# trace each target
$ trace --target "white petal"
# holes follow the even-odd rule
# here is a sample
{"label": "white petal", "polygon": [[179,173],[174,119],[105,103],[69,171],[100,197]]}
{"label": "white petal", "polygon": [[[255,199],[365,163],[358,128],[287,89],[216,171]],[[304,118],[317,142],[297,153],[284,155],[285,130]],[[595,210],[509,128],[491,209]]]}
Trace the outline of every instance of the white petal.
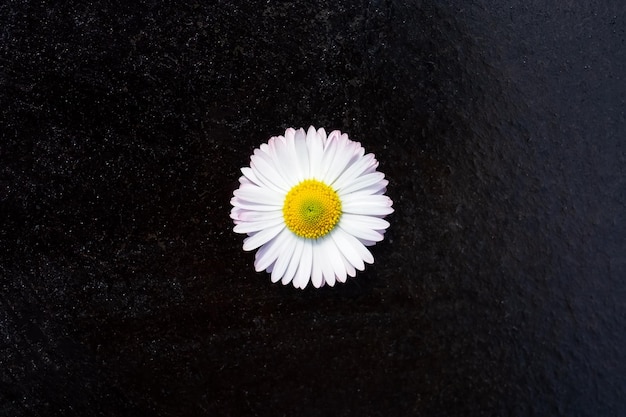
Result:
{"label": "white petal", "polygon": [[351,277],[355,277],[356,275],[356,269],[344,258],[344,263],[346,267],[347,274]]}
{"label": "white petal", "polygon": [[255,185],[262,186],[263,184],[256,176],[253,171],[250,167],[243,167],[245,168],[241,168],[241,171],[244,176],[238,180],[243,184],[245,182],[242,180],[246,179],[255,184]]}
{"label": "white petal", "polygon": [[322,160],[322,167],[320,180],[328,184],[335,180],[338,175],[344,170],[346,165],[354,158],[358,158],[358,154],[354,155],[354,149],[342,134],[337,129],[336,131],[331,132],[324,148],[324,157]]}
{"label": "white petal", "polygon": [[240,176],[238,180],[241,185],[259,185],[254,183],[244,176]]}
{"label": "white petal", "polygon": [[318,139],[322,142],[322,146],[326,142],[327,136],[326,132],[324,128],[319,128],[317,131],[317,135]]}
{"label": "white petal", "polygon": [[293,128],[289,128],[287,129],[286,129],[284,137],[287,140],[293,140],[294,136],[295,136],[296,130]]}
{"label": "white petal", "polygon": [[339,225],[343,225],[345,223],[350,223],[351,227],[366,228],[379,231],[386,229],[390,226],[389,222],[383,219],[376,217],[344,213],[341,217]]}
{"label": "white petal", "polygon": [[238,222],[242,214],[248,212],[237,207],[233,207],[231,210],[230,215],[231,219],[232,219],[236,222]]}
{"label": "white petal", "polygon": [[294,239],[295,245],[290,261],[287,269],[284,274],[281,281],[283,285],[285,285],[292,281],[293,277],[297,270],[303,250],[304,244],[302,239]]}
{"label": "white petal", "polygon": [[368,195],[378,195],[383,194],[386,192],[386,188],[388,184],[387,180],[384,179],[379,182],[369,186],[362,188],[357,191],[359,194]]}
{"label": "white petal", "polygon": [[348,261],[357,269],[361,271],[365,268],[363,260],[359,252],[356,247],[357,244],[365,248],[357,239],[347,234],[340,228],[336,228],[331,235],[336,245]]}
{"label": "white petal", "polygon": [[374,172],[372,173],[363,175],[355,178],[350,182],[345,184],[344,186],[334,185],[335,189],[341,194],[347,194],[352,193],[379,183],[384,179],[384,174],[379,172]]}
{"label": "white petal", "polygon": [[339,190],[351,184],[369,168],[373,166],[377,166],[378,162],[374,158],[373,154],[369,154],[357,160],[352,164],[336,179],[332,185],[338,190]]}
{"label": "white petal", "polygon": [[259,155],[252,155],[250,166],[257,177],[260,180],[268,187],[280,192],[287,192],[290,188],[285,180],[272,164],[265,158]]}
{"label": "white petal", "polygon": [[243,210],[238,212],[236,219],[245,222],[256,222],[261,221],[272,220],[276,218],[283,218],[282,210],[266,211],[255,211]]}
{"label": "white petal", "polygon": [[260,145],[259,148],[254,150],[253,153],[255,155],[264,154],[269,155],[269,147],[268,143],[264,143]]}
{"label": "white petal", "polygon": [[[340,253],[341,258],[344,264],[344,267],[346,271],[348,276],[355,277],[356,275],[356,270],[345,257]],[[345,283],[347,279],[347,276],[341,276],[343,277],[339,277],[336,279],[340,282]]]}
{"label": "white petal", "polygon": [[277,147],[276,150],[280,159],[282,172],[288,177],[290,186],[296,185],[304,179],[304,177],[300,171],[297,153],[295,145],[296,136],[299,136],[296,130],[293,134],[285,136],[285,142],[284,146]]}
{"label": "white petal", "polygon": [[307,240],[303,240],[303,250],[295,277],[293,281],[293,285],[297,288],[304,289],[308,283],[310,279],[312,272],[313,255],[312,252],[312,243],[310,239],[305,239]]}
{"label": "white petal", "polygon": [[288,160],[286,140],[283,136],[275,138],[268,145],[268,151],[273,161],[276,169],[284,179],[289,190],[294,184],[293,176],[289,169]]}
{"label": "white petal", "polygon": [[325,261],[320,255],[319,248],[318,249],[319,244],[316,242],[312,244],[311,252],[312,250],[312,264],[311,281],[315,288],[319,288],[323,285],[324,281],[322,269],[322,266]]}
{"label": "white petal", "polygon": [[367,228],[363,228],[355,227],[353,223],[344,222],[337,225],[347,233],[357,238],[366,240],[376,242],[383,240],[384,236],[380,232]]}
{"label": "white petal", "polygon": [[333,131],[328,137],[324,147],[322,160],[321,164],[321,168],[319,174],[319,180],[324,181],[327,173],[329,171],[333,164],[334,159],[337,157],[337,149],[339,140],[338,137],[339,134],[338,131]]}
{"label": "white petal", "polygon": [[264,205],[245,201],[235,197],[230,200],[230,204],[234,206],[243,209],[253,211],[262,211],[266,212],[273,211],[282,210],[282,205]]}
{"label": "white petal", "polygon": [[329,243],[333,246],[331,250],[335,249],[332,241],[327,235],[325,238],[319,239],[314,247],[315,255],[315,259],[321,268],[324,282],[328,283],[330,286],[334,286],[335,280],[335,275],[331,258],[326,252],[326,247]]}
{"label": "white petal", "polygon": [[328,237],[325,241],[323,246],[325,255],[329,262],[332,267],[334,274],[332,279],[327,279],[327,281],[332,287],[334,284],[336,279],[344,283],[346,274],[345,266],[342,259],[340,251],[335,242],[331,237],[337,230],[336,228]]}
{"label": "white petal", "polygon": [[392,203],[391,199],[389,197],[382,195],[369,195],[349,194],[342,199],[342,212],[347,213],[358,214],[375,216],[380,215],[386,215],[393,212]]}
{"label": "white petal", "polygon": [[301,163],[300,144],[306,143],[306,134],[303,128],[296,130],[293,140],[287,143],[288,158],[290,169],[289,173],[296,178],[298,183],[306,179],[306,176]]}
{"label": "white petal", "polygon": [[[296,148],[297,156],[298,157],[297,162],[301,171],[303,175],[303,179],[307,179],[310,178],[310,160],[308,147],[307,143],[310,141],[315,139],[316,135],[315,129],[311,126],[305,135],[296,134],[295,144]],[[303,128],[301,132],[304,132]]]}
{"label": "white petal", "polygon": [[337,145],[336,154],[332,162],[322,180],[323,181],[328,184],[333,184],[336,180],[346,169],[350,162],[356,155],[354,146],[349,142],[339,141]]}
{"label": "white petal", "polygon": [[281,218],[275,218],[273,219],[265,220],[254,222],[240,222],[234,227],[233,231],[237,233],[251,233],[256,232],[279,225],[284,224],[284,220]]}
{"label": "white petal", "polygon": [[319,129],[315,134],[311,136],[307,135],[307,143],[309,158],[309,178],[321,179],[321,174],[322,160],[324,152],[323,149],[325,137],[325,133],[323,129]]}
{"label": "white petal", "polygon": [[249,251],[253,250],[266,243],[272,239],[276,237],[281,230],[286,227],[284,224],[279,224],[279,225],[266,229],[260,231],[254,234],[250,235],[244,240],[243,251]]}
{"label": "white petal", "polygon": [[284,235],[292,233],[286,228],[280,232],[278,236],[259,248],[255,256],[255,270],[258,272],[268,269],[277,259],[284,250],[285,245],[288,241]]}
{"label": "white petal", "polygon": [[276,283],[281,280],[282,277],[283,276],[278,273],[275,272],[280,259],[282,259],[279,257],[273,265],[273,269],[272,269],[270,277],[272,283]]}
{"label": "white petal", "polygon": [[278,257],[273,267],[271,274],[271,281],[275,283],[281,280],[293,256],[294,251],[296,244],[297,239],[294,234],[290,232],[283,237],[284,242],[281,246],[281,252]]}
{"label": "white petal", "polygon": [[285,138],[280,138],[276,141],[274,141],[275,146],[271,148],[271,151],[275,153],[275,157],[277,168],[281,173],[290,189],[301,181],[296,174],[299,171],[297,162],[294,155],[295,151],[294,136],[295,138],[295,130],[289,128],[286,132]]}
{"label": "white petal", "polygon": [[356,238],[348,234],[344,234],[344,237],[350,241],[350,245],[351,249],[357,251],[358,255],[365,263],[369,264],[373,264],[374,260],[373,256],[369,250],[365,246],[365,245]]}
{"label": "white petal", "polygon": [[254,154],[266,160],[272,167],[278,171],[281,165],[281,161],[277,156],[277,148],[284,145],[284,138],[280,137],[272,137],[268,142],[268,143],[261,146],[260,151],[255,150]]}
{"label": "white petal", "polygon": [[246,201],[266,205],[276,205],[280,206],[284,204],[285,193],[279,193],[271,189],[263,187],[259,187],[254,185],[241,185],[240,188],[234,191],[234,196]]}

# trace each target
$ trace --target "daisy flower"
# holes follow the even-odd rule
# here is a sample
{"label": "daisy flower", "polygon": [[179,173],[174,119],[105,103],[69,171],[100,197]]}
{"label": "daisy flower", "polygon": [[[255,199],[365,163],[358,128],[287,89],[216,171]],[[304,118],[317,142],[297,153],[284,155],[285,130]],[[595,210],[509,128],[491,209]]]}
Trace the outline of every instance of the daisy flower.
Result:
{"label": "daisy flower", "polygon": [[235,224],[234,231],[249,235],[244,239],[243,250],[250,251],[257,249],[254,266],[257,272],[265,270],[270,273],[272,282],[292,283],[294,287],[304,289],[310,281],[316,288],[346,281],[347,276],[355,277],[356,270],[363,271],[366,263],[373,264],[373,257],[367,247],[381,241],[389,224],[383,217],[393,212],[391,199],[384,195],[388,181],[384,179],[384,174],[376,171],[378,163],[373,154],[366,154],[360,143],[350,140],[346,134],[336,130],[327,135],[323,128],[316,130],[312,126],[307,130],[288,128],[284,135],[270,138],[268,142],[255,149],[249,166],[241,169],[240,185],[231,201],[233,207],[230,215]]}

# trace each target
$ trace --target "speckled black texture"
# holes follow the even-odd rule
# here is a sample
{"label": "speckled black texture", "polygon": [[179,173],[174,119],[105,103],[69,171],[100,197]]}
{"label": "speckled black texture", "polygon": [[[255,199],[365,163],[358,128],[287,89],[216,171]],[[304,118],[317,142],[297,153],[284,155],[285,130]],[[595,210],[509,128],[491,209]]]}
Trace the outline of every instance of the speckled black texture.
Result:
{"label": "speckled black texture", "polygon": [[[0,416],[413,416],[626,416],[626,103],[626,5],[622,2],[485,1],[135,2],[44,2],[11,0],[0,3]],[[253,255],[241,250],[242,237],[231,232],[229,199],[251,151],[273,134],[309,124],[344,130],[378,156],[396,208],[386,240],[372,249],[377,262],[344,286],[302,291],[271,284],[267,275],[253,272]]]}

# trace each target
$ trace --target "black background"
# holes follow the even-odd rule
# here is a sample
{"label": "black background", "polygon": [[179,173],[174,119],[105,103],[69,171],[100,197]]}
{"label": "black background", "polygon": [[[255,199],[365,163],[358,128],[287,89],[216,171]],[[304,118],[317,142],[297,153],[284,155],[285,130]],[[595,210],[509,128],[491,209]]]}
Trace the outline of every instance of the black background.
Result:
{"label": "black background", "polygon": [[[0,3],[0,212],[0,416],[191,416],[202,415],[405,416],[626,416],[626,145],[626,5],[621,1],[365,1],[47,2],[7,0]],[[271,283],[267,274],[253,272],[253,254],[241,251],[242,236],[232,233],[229,200],[252,150],[287,127],[310,126],[344,130],[378,156],[395,209],[385,241],[373,248],[376,263],[342,286],[301,291]]]}

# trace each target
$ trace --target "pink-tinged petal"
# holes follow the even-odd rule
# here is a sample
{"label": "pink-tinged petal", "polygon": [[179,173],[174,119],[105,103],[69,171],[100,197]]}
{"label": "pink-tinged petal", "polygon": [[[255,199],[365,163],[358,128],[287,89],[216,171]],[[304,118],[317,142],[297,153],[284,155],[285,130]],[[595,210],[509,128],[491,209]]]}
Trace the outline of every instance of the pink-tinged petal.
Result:
{"label": "pink-tinged petal", "polygon": [[257,185],[252,182],[247,178],[244,176],[240,176],[238,180],[241,185]]}
{"label": "pink-tinged petal", "polygon": [[256,149],[253,151],[253,155],[265,154],[268,155],[269,153],[269,147],[268,143],[264,143],[260,145],[258,149]]}
{"label": "pink-tinged petal", "polygon": [[287,140],[293,140],[295,136],[296,130],[293,128],[287,128],[285,132],[284,138]]}
{"label": "pink-tinged petal", "polygon": [[327,139],[327,135],[325,129],[323,128],[319,128],[316,133],[318,139],[323,145]]}
{"label": "pink-tinged petal", "polygon": [[231,210],[230,214],[231,220],[232,218],[235,222],[236,223],[238,222],[243,212],[244,214],[245,210],[241,210],[241,209],[237,207],[233,207]]}

